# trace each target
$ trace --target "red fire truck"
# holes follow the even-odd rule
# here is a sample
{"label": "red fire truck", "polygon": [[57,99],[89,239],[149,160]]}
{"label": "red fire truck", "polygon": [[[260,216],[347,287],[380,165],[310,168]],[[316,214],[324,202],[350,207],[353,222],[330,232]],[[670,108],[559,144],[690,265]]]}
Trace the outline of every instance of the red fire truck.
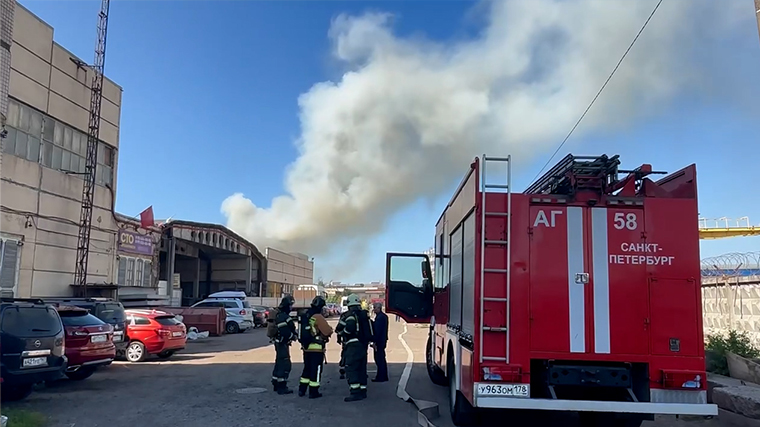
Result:
{"label": "red fire truck", "polygon": [[[434,383],[450,388],[450,412],[456,426],[472,423],[478,408],[527,409],[579,412],[586,425],[638,425],[657,414],[717,416],[717,406],[707,403],[701,305],[696,170],[695,164],[656,180],[649,178],[659,173],[646,164],[629,171],[621,170],[618,156],[583,157],[568,155],[522,193],[511,192],[511,158],[476,158],[436,225],[435,254],[432,261],[424,254],[388,253],[386,263],[387,309],[410,323],[430,323],[427,351],[427,372]],[[499,163],[507,176],[495,185],[491,169]]]}

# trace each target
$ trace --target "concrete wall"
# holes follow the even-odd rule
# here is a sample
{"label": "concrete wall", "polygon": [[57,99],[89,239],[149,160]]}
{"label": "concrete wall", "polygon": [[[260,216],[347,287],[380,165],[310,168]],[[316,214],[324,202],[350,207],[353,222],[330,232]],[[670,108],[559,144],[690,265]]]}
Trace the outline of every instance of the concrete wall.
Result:
{"label": "concrete wall", "polygon": [[[53,41],[53,28],[19,5],[15,9],[9,92],[11,99],[8,114],[9,137],[3,140],[0,167],[0,206],[0,228],[3,238],[22,241],[16,296],[72,296],[71,285],[74,273],[83,181],[80,176],[60,171],[80,172],[84,170],[84,150],[88,126],[91,71],[76,66],[72,59],[78,59]],[[110,182],[115,193],[118,153],[121,88],[105,79],[100,138],[103,142],[99,150],[98,183],[95,192],[88,276],[88,283],[111,283],[116,281],[115,270],[116,221],[111,210],[113,202],[112,192],[103,185]]]}
{"label": "concrete wall", "polygon": [[760,347],[760,282],[760,277],[755,283],[704,287],[702,288],[703,322],[705,336],[716,333],[724,334],[731,330],[736,330],[742,332],[747,332],[756,346]]}
{"label": "concrete wall", "polygon": [[266,248],[267,268],[267,283],[278,283],[288,285],[314,284],[313,271],[313,262],[309,261],[309,256],[302,254],[291,254],[283,252],[273,248]]}

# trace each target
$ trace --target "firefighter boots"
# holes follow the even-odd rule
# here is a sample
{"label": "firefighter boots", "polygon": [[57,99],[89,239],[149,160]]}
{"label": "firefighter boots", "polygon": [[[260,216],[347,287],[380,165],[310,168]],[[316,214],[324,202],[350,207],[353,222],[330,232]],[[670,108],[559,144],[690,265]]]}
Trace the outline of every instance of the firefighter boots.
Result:
{"label": "firefighter boots", "polygon": [[298,395],[299,397],[303,397],[306,393],[308,388],[308,383],[300,383],[299,386]]}
{"label": "firefighter boots", "polygon": [[277,393],[280,395],[292,394],[294,390],[289,389],[287,386],[286,382],[279,382],[277,386]]}
{"label": "firefighter boots", "polygon": [[319,398],[323,396],[319,391],[319,387],[318,386],[316,387],[309,387],[309,399],[314,399]]}

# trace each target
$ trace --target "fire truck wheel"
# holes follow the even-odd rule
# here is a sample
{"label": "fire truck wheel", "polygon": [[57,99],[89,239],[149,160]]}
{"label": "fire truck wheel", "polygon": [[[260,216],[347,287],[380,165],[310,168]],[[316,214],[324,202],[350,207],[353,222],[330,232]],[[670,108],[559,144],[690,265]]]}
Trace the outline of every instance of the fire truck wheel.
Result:
{"label": "fire truck wheel", "polygon": [[431,346],[432,342],[430,334],[428,337],[426,355],[426,365],[428,374],[430,378],[433,383],[440,386],[445,386],[449,384],[444,373],[439,367],[435,365],[433,358],[432,350]]}
{"label": "fire truck wheel", "polygon": [[456,388],[456,370],[453,357],[450,357],[447,365],[449,388],[449,402],[451,418],[454,425],[462,427],[475,425],[476,420],[476,414],[475,410],[462,394]]}

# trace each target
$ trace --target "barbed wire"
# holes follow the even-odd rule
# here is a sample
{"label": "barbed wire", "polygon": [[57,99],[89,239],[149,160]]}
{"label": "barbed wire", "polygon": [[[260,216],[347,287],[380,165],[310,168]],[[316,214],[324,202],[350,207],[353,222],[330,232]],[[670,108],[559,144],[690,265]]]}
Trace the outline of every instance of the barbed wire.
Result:
{"label": "barbed wire", "polygon": [[713,257],[704,258],[701,262],[701,268],[702,276],[718,277],[730,277],[743,276],[760,275],[760,251],[752,251],[754,252],[734,253],[729,253]]}

